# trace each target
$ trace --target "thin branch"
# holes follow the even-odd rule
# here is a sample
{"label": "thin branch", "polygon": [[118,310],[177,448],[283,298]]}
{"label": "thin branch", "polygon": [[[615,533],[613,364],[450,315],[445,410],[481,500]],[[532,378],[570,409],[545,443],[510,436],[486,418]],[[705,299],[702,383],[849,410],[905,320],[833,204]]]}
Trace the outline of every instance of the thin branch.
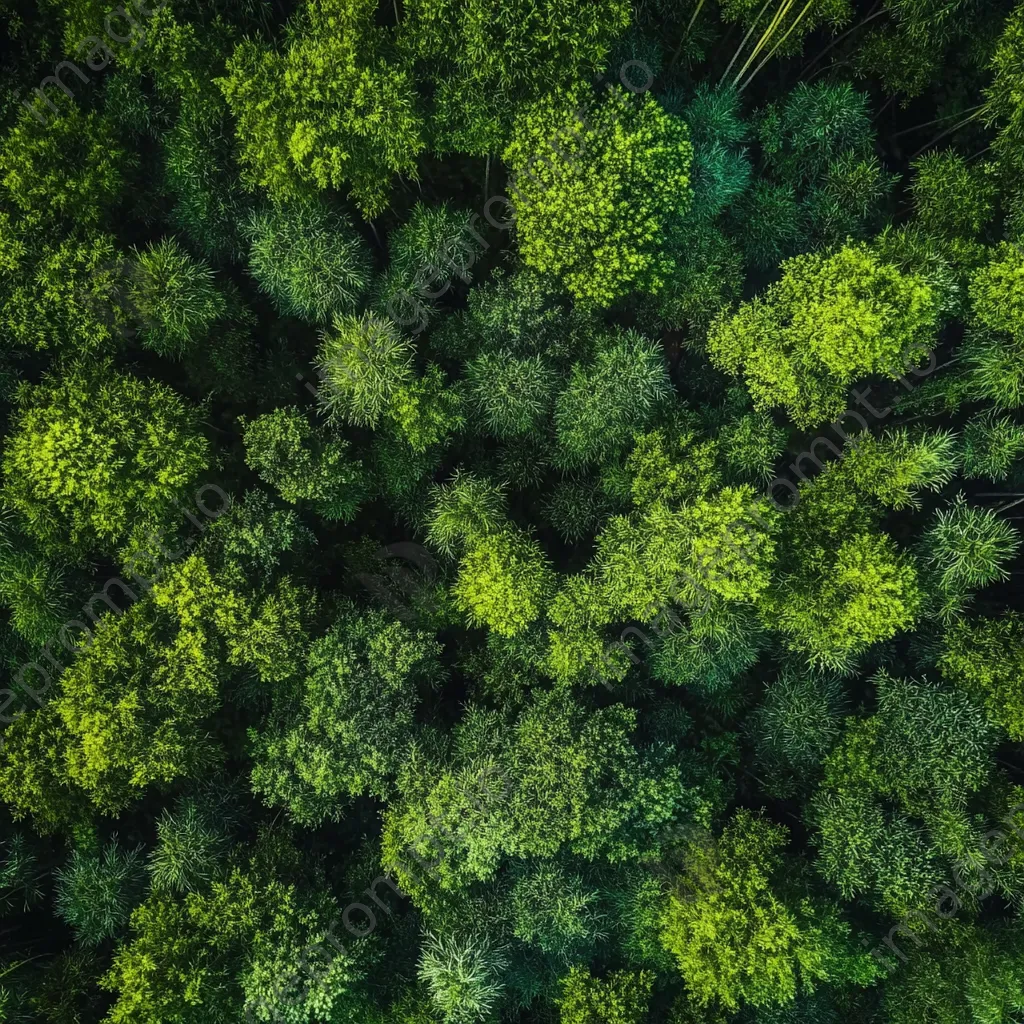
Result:
{"label": "thin branch", "polygon": [[978,104],[977,106],[968,108],[933,120],[916,125],[912,127],[893,134],[889,138],[898,138],[910,134],[923,128],[929,127],[946,122],[954,118],[961,117],[965,114],[979,109],[986,104]]}
{"label": "thin branch", "polygon": [[719,81],[719,87],[723,84],[734,64],[746,45],[756,28],[761,18],[771,2],[771,0],[766,0],[734,54]]}
{"label": "thin branch", "polygon": [[878,120],[893,104],[896,100],[896,96],[893,95],[883,104],[872,118],[873,122]]}
{"label": "thin branch", "polygon": [[915,159],[928,149],[944,138],[954,133],[964,127],[972,121],[977,119],[987,107],[987,105],[978,109],[973,113],[937,136],[911,156],[911,160]]}
{"label": "thin branch", "polygon": [[749,76],[738,91],[741,93],[770,59],[776,54],[789,36],[794,31],[813,4],[815,0],[807,0],[806,4],[787,31]]}
{"label": "thin branch", "polygon": [[1024,502],[1024,497],[1020,497],[1015,501],[1001,508],[994,510],[998,513],[1002,513]]}
{"label": "thin branch", "polygon": [[824,73],[831,71],[835,71],[841,68],[849,66],[849,61],[841,61],[837,63],[824,64],[810,76],[805,80],[808,84]]}
{"label": "thin branch", "polygon": [[746,73],[750,66],[767,44],[796,0],[783,0],[771,21],[760,37],[757,43],[736,75],[732,83],[734,89],[740,80]]}
{"label": "thin branch", "polygon": [[0,971],[0,980],[9,974],[23,966],[36,960],[37,960],[53,954],[37,954],[36,956],[11,964],[2,971]]}
{"label": "thin branch", "polygon": [[879,9],[880,5],[877,2],[874,9],[860,22],[836,38],[817,55],[803,70],[803,74],[807,74],[825,55],[856,31],[875,18],[887,13],[885,9]]}

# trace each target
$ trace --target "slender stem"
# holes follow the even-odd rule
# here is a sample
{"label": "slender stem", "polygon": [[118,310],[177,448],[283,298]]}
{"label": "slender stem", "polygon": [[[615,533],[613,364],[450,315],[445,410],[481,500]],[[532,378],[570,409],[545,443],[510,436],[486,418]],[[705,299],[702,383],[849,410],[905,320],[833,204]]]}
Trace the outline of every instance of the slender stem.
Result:
{"label": "slender stem", "polygon": [[741,93],[750,83],[757,74],[771,58],[775,55],[785,42],[789,35],[794,31],[813,4],[815,0],[807,0],[806,4],[787,31],[758,65],[738,90]]}
{"label": "slender stem", "polygon": [[228,436],[232,436],[232,432],[225,429],[217,426],[210,422],[206,420],[201,420],[202,424],[210,428],[211,429],[226,435]]}
{"label": "slender stem", "polygon": [[864,19],[830,42],[803,70],[803,74],[807,73],[829,52],[856,31],[872,20],[886,13],[886,9],[879,9],[877,2],[875,6]]}
{"label": "slender stem", "polygon": [[691,29],[704,5],[705,0],[699,0],[699,1],[683,33],[684,40],[688,35]]}
{"label": "slender stem", "polygon": [[691,29],[702,9],[706,0],[698,0],[696,7],[680,39],[680,41],[673,54],[673,56],[668,67],[668,72],[673,69],[680,55],[685,42]]}
{"label": "slender stem", "polygon": [[793,4],[794,0],[783,0],[766,29],[762,32],[761,36],[732,82],[734,88],[744,74],[745,75],[751,64],[755,60]]}
{"label": "slender stem", "polygon": [[872,119],[873,121],[877,121],[889,108],[896,100],[896,96],[892,95],[886,102],[876,113]]}
{"label": "slender stem", "polygon": [[771,0],[767,0],[764,4],[744,37],[725,70],[718,84],[720,85],[725,81],[735,62],[746,45],[749,39],[755,30],[758,23],[771,2]]}
{"label": "slender stem", "polygon": [[837,63],[823,64],[812,74],[805,80],[808,84],[824,73],[830,71],[834,71],[844,67],[849,66],[849,61],[841,61]]}
{"label": "slender stem", "polygon": [[1015,501],[1001,508],[994,510],[998,513],[1002,513],[1020,504],[1024,501],[1024,497],[1020,497]]}
{"label": "slender stem", "polygon": [[929,127],[946,122],[954,118],[961,117],[965,114],[979,109],[985,104],[980,104],[976,106],[926,122],[917,125],[893,134],[889,138],[898,138],[914,132],[923,128]]}
{"label": "slender stem", "polygon": [[49,954],[37,954],[36,956],[11,964],[4,969],[0,974],[0,978],[2,978],[14,971],[25,965],[41,958]]}
{"label": "slender stem", "polygon": [[488,154],[486,158],[485,171],[485,180],[484,199],[485,203],[489,197],[489,184],[490,162],[490,154]]}
{"label": "slender stem", "polygon": [[970,115],[937,136],[911,156],[912,160],[939,141],[964,127],[972,121],[976,119],[987,109],[987,104],[975,110],[976,111]]}

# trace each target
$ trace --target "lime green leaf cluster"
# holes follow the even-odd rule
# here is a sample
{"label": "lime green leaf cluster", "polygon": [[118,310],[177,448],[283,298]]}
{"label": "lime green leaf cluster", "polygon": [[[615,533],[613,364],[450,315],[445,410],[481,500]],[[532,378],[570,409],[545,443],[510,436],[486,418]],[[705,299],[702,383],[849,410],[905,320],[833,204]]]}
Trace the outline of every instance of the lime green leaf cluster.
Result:
{"label": "lime green leaf cluster", "polygon": [[689,170],[692,152],[685,123],[664,111],[651,95],[636,96],[614,87],[599,101],[578,112],[574,107],[584,97],[558,92],[525,109],[516,121],[513,137],[503,156],[515,175],[512,190],[520,252],[530,268],[557,276],[579,302],[604,307],[632,291],[657,293],[672,270],[671,257],[665,252],[664,235],[685,213],[689,204]]}
{"label": "lime green leaf cluster", "polygon": [[867,245],[848,245],[834,255],[810,254],[785,261],[782,281],[770,286],[763,296],[744,303],[735,314],[721,316],[713,326],[708,341],[708,355],[720,369],[742,377],[757,407],[763,409],[782,404],[798,426],[810,428],[839,415],[846,407],[847,386],[871,374],[900,378],[925,355],[939,326],[938,296],[924,280],[881,261]]}

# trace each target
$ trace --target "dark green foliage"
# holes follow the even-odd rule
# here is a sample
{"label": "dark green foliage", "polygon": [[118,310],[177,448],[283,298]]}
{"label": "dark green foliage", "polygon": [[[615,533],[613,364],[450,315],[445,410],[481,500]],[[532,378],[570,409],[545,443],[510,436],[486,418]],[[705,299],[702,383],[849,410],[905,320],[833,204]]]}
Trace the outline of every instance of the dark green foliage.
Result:
{"label": "dark green foliage", "polygon": [[673,626],[669,612],[669,629],[654,646],[651,658],[651,675],[666,685],[685,685],[709,695],[714,695],[727,689],[731,683],[756,661],[764,646],[765,636],[755,614],[748,608],[725,605],[691,615],[688,621]]}
{"label": "dark green foliage", "polygon": [[45,874],[30,843],[22,833],[14,832],[3,846],[3,857],[0,861],[0,915],[6,916],[11,913],[26,912],[40,901],[43,896],[42,882]]}
{"label": "dark green foliage", "polygon": [[978,702],[985,705],[992,719],[1005,729],[1012,738],[1019,739],[1024,733],[1024,706],[1017,683],[1024,653],[1024,630],[1019,616],[1013,611],[997,619],[984,618],[960,620],[951,627],[944,638],[944,648],[937,663],[940,671],[950,682],[962,688]]}
{"label": "dark green foliage", "polygon": [[607,500],[593,483],[576,481],[568,479],[560,481],[553,489],[545,509],[548,520],[562,538],[571,543],[577,543],[594,531],[603,518],[607,507]]}
{"label": "dark green foliage", "polygon": [[352,519],[365,492],[364,476],[360,462],[347,456],[348,445],[342,438],[332,438],[326,429],[312,426],[308,417],[295,406],[275,410],[244,425],[244,440],[247,463],[289,503],[309,503],[324,519]]}
{"label": "dark green foliage", "polygon": [[53,561],[34,551],[15,546],[13,538],[6,538],[0,553],[0,599],[9,610],[11,628],[32,645],[41,646],[53,637],[64,622],[63,612],[68,610],[67,570],[62,563]]}
{"label": "dark green foliage", "polygon": [[948,617],[961,610],[975,590],[1008,576],[1002,564],[1013,557],[1020,545],[1018,533],[1013,527],[991,511],[966,504],[961,493],[948,508],[938,511],[934,523],[922,536],[922,561],[927,569],[926,579],[936,588],[941,600],[941,614]]}
{"label": "dark green foliage", "polygon": [[562,864],[541,861],[525,867],[518,872],[510,894],[514,936],[536,946],[545,953],[567,962],[589,957],[598,941],[606,937],[602,930],[606,920],[601,908],[601,893],[578,874],[571,874]]}
{"label": "dark green foliage", "polygon": [[[492,878],[503,856],[552,856],[563,850],[615,862],[655,850],[655,832],[687,807],[699,806],[699,796],[685,785],[680,767],[671,760],[672,748],[661,746],[640,752],[630,741],[636,713],[620,704],[589,712],[571,697],[557,692],[535,696],[510,728],[494,714],[476,708],[458,728],[454,761],[448,765],[433,763],[426,751],[408,759],[398,780],[403,799],[390,807],[385,820],[384,864],[397,872],[402,885],[422,890],[411,855],[421,858],[442,854],[435,874],[441,889],[455,890],[473,878]],[[531,794],[545,792],[545,805],[538,805]],[[617,796],[609,800],[611,779]]]}
{"label": "dark green foliage", "polygon": [[556,378],[554,373],[539,356],[517,357],[507,350],[483,354],[467,364],[466,373],[480,417],[488,432],[499,438],[516,437],[536,430],[553,405]]}
{"label": "dark green foliage", "polygon": [[655,417],[670,393],[670,385],[662,355],[655,344],[637,333],[631,331],[603,338],[592,364],[575,364],[567,386],[556,399],[555,416],[558,447],[557,458],[567,469],[604,459],[625,447],[634,432],[642,429]]}
{"label": "dark green foliage", "polygon": [[868,719],[848,718],[843,738],[825,761],[824,779],[813,801],[813,815],[818,825],[819,870],[849,898],[859,893],[898,916],[930,905],[929,894],[948,874],[950,863],[957,858],[958,870],[971,877],[984,866],[976,860],[978,839],[965,809],[969,797],[986,784],[992,769],[991,752],[997,739],[982,710],[959,691],[881,674],[875,680],[878,691],[878,711]]}
{"label": "dark green foliage", "polygon": [[176,200],[169,216],[173,222],[208,259],[240,258],[245,250],[242,228],[247,215],[247,203],[235,175],[234,159],[230,146],[229,126],[223,121],[209,118],[185,108],[164,138],[164,170],[168,188]]}
{"label": "dark green foliage", "polygon": [[450,482],[434,488],[427,523],[427,537],[431,544],[447,555],[451,555],[465,546],[499,531],[505,516],[506,501],[500,488],[484,480],[457,471]]}
{"label": "dark green foliage", "polygon": [[925,1020],[941,1024],[1011,1020],[1024,1004],[1024,980],[1019,967],[1019,952],[1022,940],[1017,925],[996,927],[992,932],[964,925],[954,927],[945,947],[923,950],[908,967],[908,976],[901,986],[887,987],[885,998],[886,1018],[896,1024]]}
{"label": "dark green foliage", "polygon": [[172,240],[166,239],[137,255],[137,264],[128,293],[133,311],[140,321],[140,340],[143,345],[164,356],[180,357],[201,342],[215,322],[225,316],[228,308],[227,300],[214,284],[212,271],[206,266],[195,261]]}
{"label": "dark green foliage", "polygon": [[359,952],[347,950],[332,934],[338,907],[317,871],[273,834],[262,836],[249,856],[239,851],[226,877],[201,894],[194,893],[184,900],[154,893],[131,914],[132,939],[120,948],[101,984],[117,995],[108,1019],[112,1022],[227,1022],[245,1014],[260,1022],[283,1019],[298,1024],[345,1005],[364,971],[358,961],[366,943],[356,944]]}
{"label": "dark green foliage", "polygon": [[142,895],[144,873],[139,850],[122,850],[115,839],[100,851],[73,850],[66,866],[55,871],[57,911],[75,931],[77,937],[84,945],[94,945],[121,933],[127,924],[130,913]]}
{"label": "dark green foliage", "polygon": [[280,312],[304,318],[316,323],[327,323],[332,315],[350,312],[370,284],[370,267],[365,245],[354,231],[348,219],[315,200],[296,201],[264,207],[252,214],[246,228],[249,245],[249,268],[261,290],[267,293]]}
{"label": "dark green foliage", "polygon": [[761,704],[749,718],[748,729],[756,750],[757,762],[765,773],[772,795],[784,797],[809,789],[824,758],[835,744],[841,733],[842,713],[846,707],[844,689],[839,679],[833,675],[814,671],[787,669],[767,685]]}
{"label": "dark green foliage", "polygon": [[211,801],[189,797],[179,803],[173,811],[166,807],[157,823],[157,845],[150,853],[147,866],[153,891],[180,893],[202,889],[212,881],[225,861],[230,842],[224,814],[226,808]]}
{"label": "dark green foliage", "polygon": [[219,547],[225,560],[237,562],[246,567],[252,566],[268,574],[288,555],[307,549],[316,543],[315,538],[301,523],[298,515],[294,510],[281,508],[262,490],[246,492],[241,501],[235,501],[225,515],[218,517],[208,540],[214,548]]}
{"label": "dark green foliage", "polygon": [[440,674],[436,658],[441,648],[423,632],[413,630],[381,613],[357,617],[351,614],[340,619],[330,632],[311,646],[306,662],[304,679],[276,697],[274,714],[265,733],[253,734],[253,790],[270,803],[285,805],[296,820],[307,825],[342,816],[346,799],[370,792],[382,798],[388,794],[406,756],[415,733],[414,714],[418,702],[417,683],[437,680]]}
{"label": "dark green foliage", "polygon": [[851,237],[865,238],[877,220],[879,210],[893,182],[873,151],[873,135],[867,95],[844,83],[819,82],[798,84],[783,103],[773,103],[760,112],[755,123],[761,146],[763,173],[737,208],[738,238],[752,262],[765,268],[812,246],[837,246]]}

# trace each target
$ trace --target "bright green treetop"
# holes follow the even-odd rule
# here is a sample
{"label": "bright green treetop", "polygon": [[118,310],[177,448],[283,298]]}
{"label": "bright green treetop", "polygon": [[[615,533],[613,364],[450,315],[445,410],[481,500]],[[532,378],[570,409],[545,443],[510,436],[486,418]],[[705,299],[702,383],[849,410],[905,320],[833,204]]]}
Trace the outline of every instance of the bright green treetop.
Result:
{"label": "bright green treetop", "polygon": [[141,522],[159,522],[208,465],[208,443],[197,429],[195,412],[168,386],[116,372],[107,361],[90,365],[76,364],[34,386],[25,386],[20,393],[14,428],[4,453],[5,498],[23,518],[28,532],[50,546],[77,548],[116,544]]}
{"label": "bright green treetop", "polygon": [[699,1004],[719,1003],[732,1010],[744,1003],[757,1007],[791,1003],[798,992],[811,992],[819,984],[846,980],[871,981],[877,969],[868,954],[854,951],[848,928],[833,907],[786,895],[779,883],[784,876],[781,849],[786,844],[786,829],[740,809],[715,841],[697,839],[687,850],[687,868],[671,898],[663,927],[662,942],[675,957],[692,998]]}
{"label": "bright green treetop", "polygon": [[374,0],[305,0],[289,27],[287,44],[281,51],[249,39],[241,42],[228,62],[227,75],[218,81],[234,117],[244,178],[253,187],[265,187],[274,198],[293,198],[313,189],[346,189],[365,215],[373,218],[385,208],[394,174],[416,176],[416,157],[424,149],[423,125],[409,67],[389,51],[388,35],[374,24]]}
{"label": "bright green treetop", "polygon": [[612,89],[598,102],[579,113],[574,109],[582,97],[557,92],[529,107],[517,117],[513,137],[503,156],[514,174],[512,192],[520,251],[526,263],[539,271],[556,275],[579,302],[602,307],[633,291],[659,292],[673,266],[665,250],[665,236],[679,221],[689,206],[689,169],[692,152],[685,123],[664,111],[649,94],[638,98],[621,89]]}
{"label": "bright green treetop", "polygon": [[640,1024],[645,1018],[654,978],[649,972],[620,971],[611,973],[606,979],[594,978],[586,969],[576,966],[562,979],[560,995],[556,1003],[562,1024]]}
{"label": "bright green treetop", "polygon": [[816,253],[794,258],[783,264],[783,280],[770,286],[764,295],[742,304],[735,314],[718,318],[708,338],[708,352],[714,364],[727,372],[742,376],[758,409],[784,405],[797,425],[808,429],[840,414],[846,407],[846,388],[858,379],[875,373],[895,379],[902,376],[924,356],[939,324],[938,298],[931,287],[922,279],[883,262],[866,245],[848,245],[833,255]]}
{"label": "bright green treetop", "polygon": [[18,212],[27,226],[47,231],[66,223],[76,223],[87,229],[103,227],[106,218],[123,193],[126,174],[133,160],[121,143],[110,120],[95,111],[86,111],[61,95],[57,113],[52,115],[41,103],[37,103],[43,121],[21,108],[17,121],[0,144],[0,182],[7,200]]}

